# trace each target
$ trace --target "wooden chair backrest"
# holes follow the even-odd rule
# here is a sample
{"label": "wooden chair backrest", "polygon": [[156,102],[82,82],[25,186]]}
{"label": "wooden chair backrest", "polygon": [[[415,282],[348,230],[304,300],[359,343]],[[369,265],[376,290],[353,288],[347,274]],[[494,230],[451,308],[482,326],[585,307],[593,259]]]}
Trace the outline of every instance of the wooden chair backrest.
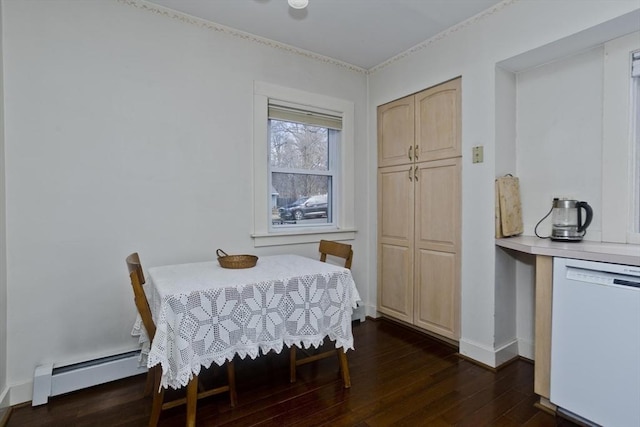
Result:
{"label": "wooden chair backrest", "polygon": [[319,251],[321,254],[320,261],[326,262],[327,255],[329,255],[345,259],[344,267],[350,269],[352,264],[353,256],[353,251],[351,245],[332,241],[321,240],[319,246]]}
{"label": "wooden chair backrest", "polygon": [[134,294],[134,301],[150,340],[151,342],[155,336],[156,328],[148,302],[142,285],[145,283],[144,275],[138,253],[131,253],[126,259],[127,265]]}
{"label": "wooden chair backrest", "polygon": [[137,252],[135,252],[126,257],[126,261],[129,273],[136,271],[139,281],[141,285],[145,284],[145,279],[144,274],[139,256]]}

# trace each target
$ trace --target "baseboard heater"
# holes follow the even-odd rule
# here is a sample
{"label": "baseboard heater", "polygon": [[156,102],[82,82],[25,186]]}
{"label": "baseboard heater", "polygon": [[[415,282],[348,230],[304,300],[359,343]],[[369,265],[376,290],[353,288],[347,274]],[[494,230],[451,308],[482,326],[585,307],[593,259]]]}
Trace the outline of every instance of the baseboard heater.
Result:
{"label": "baseboard heater", "polygon": [[357,304],[357,308],[354,309],[352,315],[352,321],[356,321],[357,320],[361,323],[365,321],[365,314],[364,307],[360,305],[359,301]]}
{"label": "baseboard heater", "polygon": [[51,364],[40,365],[36,367],[34,375],[32,406],[46,404],[50,396],[54,396],[90,387],[112,381],[144,373],[148,370],[145,366],[141,366],[139,361],[140,351],[133,351],[61,367],[55,367]]}

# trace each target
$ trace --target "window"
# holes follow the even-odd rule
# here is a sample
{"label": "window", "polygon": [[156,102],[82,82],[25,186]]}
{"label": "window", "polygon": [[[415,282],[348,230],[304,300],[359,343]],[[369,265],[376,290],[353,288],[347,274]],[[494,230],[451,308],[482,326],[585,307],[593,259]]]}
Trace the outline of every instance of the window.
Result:
{"label": "window", "polygon": [[337,149],[340,143],[342,123],[341,117],[309,110],[299,106],[295,108],[281,106],[275,101],[270,100],[268,109],[269,149],[269,175],[272,193],[270,206],[272,229],[333,225],[333,212],[336,205],[333,196],[340,184]]}
{"label": "window", "polygon": [[633,59],[640,50],[640,31],[607,42],[604,46],[603,118],[602,203],[602,240],[607,242],[630,243],[640,243],[640,133],[639,128],[640,100],[639,77],[633,77],[630,71]]}
{"label": "window", "polygon": [[334,233],[342,233],[341,239],[354,239],[354,208],[353,103],[348,101],[260,82],[256,82],[254,88],[254,230],[252,235],[255,246],[262,246],[297,243],[316,242],[322,239],[337,239]]}

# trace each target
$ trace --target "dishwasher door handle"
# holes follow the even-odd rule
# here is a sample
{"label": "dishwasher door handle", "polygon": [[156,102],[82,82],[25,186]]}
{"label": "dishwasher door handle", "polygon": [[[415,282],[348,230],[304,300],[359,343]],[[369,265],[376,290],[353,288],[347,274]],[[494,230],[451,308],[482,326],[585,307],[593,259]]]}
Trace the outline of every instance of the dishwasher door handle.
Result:
{"label": "dishwasher door handle", "polygon": [[628,280],[618,279],[614,279],[612,284],[627,286],[638,288],[640,288],[640,282],[637,282]]}

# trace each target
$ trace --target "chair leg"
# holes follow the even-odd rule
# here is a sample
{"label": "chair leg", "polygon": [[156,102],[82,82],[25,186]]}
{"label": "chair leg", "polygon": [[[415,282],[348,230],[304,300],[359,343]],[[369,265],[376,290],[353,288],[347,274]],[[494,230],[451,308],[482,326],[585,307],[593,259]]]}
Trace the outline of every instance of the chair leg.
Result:
{"label": "chair leg", "polygon": [[351,386],[350,376],[347,357],[345,352],[343,348],[336,349],[339,361],[340,367],[341,372],[344,385],[344,388],[350,388]]}
{"label": "chair leg", "polygon": [[198,395],[198,376],[194,375],[189,382],[187,386],[187,395],[186,400],[187,412],[186,427],[195,427],[197,403]]}
{"label": "chair leg", "polygon": [[153,389],[155,381],[156,369],[155,365],[154,367],[148,369],[146,380],[144,392],[143,397],[151,396],[154,391]]}
{"label": "chair leg", "polygon": [[233,360],[227,362],[227,370],[228,380],[230,399],[230,403],[232,407],[235,407],[237,403],[237,394],[235,380],[235,369]]}
{"label": "chair leg", "polygon": [[153,380],[153,394],[152,409],[149,421],[149,427],[156,427],[159,420],[163,402],[165,389],[160,387],[160,383],[161,377],[158,372],[157,366],[154,366],[150,373]]}
{"label": "chair leg", "polygon": [[292,383],[296,382],[296,347],[297,346],[293,345],[290,348],[290,382]]}

